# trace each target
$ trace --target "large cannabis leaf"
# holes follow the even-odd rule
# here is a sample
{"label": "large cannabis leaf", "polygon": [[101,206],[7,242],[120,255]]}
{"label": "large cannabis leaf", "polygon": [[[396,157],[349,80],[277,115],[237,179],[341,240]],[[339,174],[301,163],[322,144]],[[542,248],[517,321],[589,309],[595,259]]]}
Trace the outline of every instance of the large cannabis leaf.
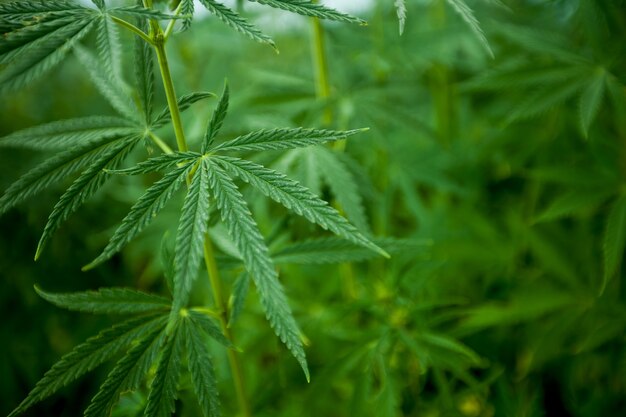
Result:
{"label": "large cannabis leaf", "polygon": [[202,258],[211,202],[216,206],[232,240],[240,253],[246,269],[255,283],[268,319],[277,334],[300,363],[308,379],[308,371],[299,333],[265,241],[233,177],[238,177],[288,209],[355,244],[387,256],[386,252],[362,234],[333,208],[297,182],[276,171],[247,160],[222,154],[237,151],[257,151],[290,149],[339,140],[360,132],[360,130],[338,131],[295,128],[287,128],[256,131],[219,144],[213,144],[227,113],[229,94],[226,86],[224,92],[210,121],[201,148],[201,152],[176,152],[157,156],[119,173],[134,174],[169,170],[162,178],[152,185],[130,210],[104,250],[87,268],[91,268],[110,258],[147,226],[181,185],[191,177],[183,206],[177,233],[174,260],[174,312],[185,307]]}
{"label": "large cannabis leaf", "polygon": [[170,321],[170,300],[159,296],[124,288],[112,288],[69,294],[50,294],[36,287],[38,294],[54,305],[71,310],[101,314],[135,314],[136,316],[113,326],[74,348],[50,369],[9,417],[18,416],[36,403],[43,400],[104,362],[125,352],[110,372],[85,412],[87,417],[108,417],[123,392],[137,390],[154,363],[158,361],[155,376],[150,386],[145,415],[153,417],[168,415],[174,411],[178,380],[182,369],[180,364],[187,358],[187,364],[204,416],[219,416],[218,398],[215,388],[215,380],[206,340],[211,338],[227,347],[231,346],[219,329],[205,314],[195,310],[180,310],[174,321]]}

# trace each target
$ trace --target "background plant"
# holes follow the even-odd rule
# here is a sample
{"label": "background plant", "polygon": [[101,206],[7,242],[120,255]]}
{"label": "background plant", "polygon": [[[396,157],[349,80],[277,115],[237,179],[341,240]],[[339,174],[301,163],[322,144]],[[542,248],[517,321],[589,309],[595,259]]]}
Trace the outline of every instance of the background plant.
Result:
{"label": "background plant", "polygon": [[[326,100],[315,96],[315,70],[308,51],[300,46],[310,38],[307,30],[274,36],[282,54],[239,38],[208,20],[171,39],[181,47],[172,51],[172,72],[181,92],[220,88],[226,74],[234,93],[222,134],[231,139],[252,130],[279,126],[371,127],[333,154],[352,175],[374,236],[411,237],[413,247],[386,260],[367,261],[376,254],[328,237],[310,239],[319,232],[248,188],[242,189],[282,276],[298,322],[311,345],[306,351],[313,378],[310,385],[264,324],[262,308],[254,292],[248,295],[232,330],[246,366],[243,371],[255,415],[370,415],[601,415],[623,409],[624,325],[621,260],[624,245],[620,224],[623,132],[623,64],[618,45],[623,36],[623,4],[599,2],[506,2],[508,9],[488,2],[469,2],[494,54],[493,60],[461,15],[448,2],[407,2],[404,34],[398,38],[398,21],[393,1],[380,2],[367,14],[368,28],[324,25],[330,90]],[[7,323],[3,330],[10,333],[8,375],[20,375],[22,383],[10,384],[4,392],[14,405],[60,355],[110,322],[52,311],[33,297],[32,283],[64,292],[134,282],[141,289],[167,294],[154,253],[172,253],[179,205],[172,201],[140,236],[110,262],[74,279],[69,273],[94,259],[132,203],[160,174],[146,177],[113,175],[110,184],[60,229],[37,264],[13,259],[28,258],[56,195],[42,193],[37,203],[11,210],[4,218],[3,230],[11,231],[20,223],[20,233],[3,240],[5,294],[21,294],[29,308],[18,325]],[[44,111],[53,90],[85,73],[71,59],[56,71],[57,86],[38,83],[15,96],[7,132],[64,117],[107,111],[100,100],[85,96],[81,108],[55,93],[54,115]],[[31,412],[79,414],[105,379],[106,369],[75,387],[89,392],[64,392]],[[248,280],[223,227],[210,225],[225,287],[244,288]],[[224,411],[237,409],[224,348],[210,344]],[[254,162],[288,172],[303,183],[316,184],[309,165],[270,153],[255,156]],[[205,130],[209,103],[199,102],[181,115],[199,150]],[[1,179],[8,185],[38,154],[6,149]],[[149,390],[143,385],[135,395],[124,395],[116,414],[140,415]],[[195,415],[192,384],[182,380],[177,414]],[[210,293],[207,281],[199,278],[191,305],[200,305]],[[84,231],[95,218],[111,231],[85,238]],[[35,361],[25,361],[25,344],[47,348]],[[346,287],[346,266],[327,263],[352,261],[353,291]],[[339,200],[323,178],[318,191],[333,200]],[[3,302],[7,311],[17,311],[17,296]],[[391,252],[396,240],[373,240]],[[329,126],[323,120],[329,108],[333,118]],[[247,17],[257,12],[243,4]],[[173,138],[166,127],[159,137]],[[86,96],[92,87],[82,80]]]}

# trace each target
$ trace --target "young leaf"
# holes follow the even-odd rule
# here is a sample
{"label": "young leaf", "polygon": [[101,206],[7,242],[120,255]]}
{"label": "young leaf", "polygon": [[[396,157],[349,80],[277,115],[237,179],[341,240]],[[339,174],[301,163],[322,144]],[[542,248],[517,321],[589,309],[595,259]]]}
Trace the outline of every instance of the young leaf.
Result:
{"label": "young leaf", "polygon": [[184,320],[182,328],[186,344],[188,359],[188,368],[191,375],[192,384],[200,405],[204,417],[216,417],[220,415],[219,401],[216,380],[209,350],[201,329],[196,326],[191,320]]}
{"label": "young leaf", "polygon": [[316,17],[322,19],[332,20],[363,25],[366,25],[365,21],[359,18],[352,16],[313,2],[305,0],[250,0],[261,4],[291,12],[307,16]]}
{"label": "young leaf", "polygon": [[59,154],[45,161],[24,175],[9,187],[0,199],[0,214],[4,213],[14,206],[35,195],[44,189],[89,166],[99,160],[121,141],[123,137],[117,136],[105,136],[96,140],[88,142],[83,145]]}
{"label": "young leaf", "polygon": [[127,288],[103,288],[96,291],[91,291],[71,293],[48,293],[35,286],[36,293],[47,301],[59,307],[74,311],[79,311],[97,314],[135,314],[166,310],[170,308],[170,301],[162,297]]}
{"label": "young leaf", "polygon": [[184,201],[176,237],[174,291],[173,314],[186,305],[192,284],[196,277],[202,256],[204,242],[209,216],[209,179],[206,159],[202,159],[198,164]]}
{"label": "young leaf", "polygon": [[229,100],[229,91],[228,84],[225,84],[224,89],[217,106],[207,127],[207,130],[202,144],[201,153],[205,154],[209,149],[215,138],[219,132],[222,126],[228,110]]}
{"label": "young leaf", "polygon": [[103,96],[108,100],[111,105],[120,115],[128,117],[132,115],[135,119],[136,112],[129,98],[129,94],[119,78],[115,78],[113,72],[106,70],[107,64],[104,63],[88,50],[80,45],[74,46],[75,54],[89,74],[92,81]]}
{"label": "young leaf", "polygon": [[161,179],[154,183],[138,200],[131,208],[129,212],[120,225],[101,254],[93,261],[83,269],[90,269],[110,258],[121,249],[146,227],[154,219],[185,180],[193,167],[193,163],[187,163],[187,165],[180,166],[169,172]]}
{"label": "young leaf", "polygon": [[559,196],[553,200],[547,208],[536,217],[536,222],[550,221],[558,219],[562,217],[574,214],[582,210],[599,206],[603,202],[616,191],[614,187],[596,187],[585,189],[576,189]]}
{"label": "young leaf", "polygon": [[44,376],[22,402],[9,416],[13,417],[22,413],[34,404],[41,401],[76,379],[90,371],[122,350],[132,342],[164,326],[168,317],[160,315],[154,316],[134,318],[103,331],[74,348],[71,352],[62,357]]}
{"label": "young leaf", "polygon": [[604,276],[600,292],[602,293],[610,280],[616,273],[621,263],[626,242],[626,197],[622,196],[612,205],[606,224],[606,228],[604,236]]}
{"label": "young leaf", "polygon": [[209,150],[214,151],[252,151],[283,150],[303,147],[341,140],[368,129],[358,129],[346,131],[320,130],[316,129],[294,128],[282,128],[275,129],[255,131],[220,144]]}
{"label": "young leaf", "polygon": [[377,246],[364,236],[352,225],[325,201],[312,194],[304,187],[282,174],[249,161],[236,158],[221,156],[214,156],[213,159],[233,175],[239,176],[243,180],[259,190],[265,195],[312,222],[317,224],[350,241],[374,251],[384,256],[388,256],[385,251]]}
{"label": "young leaf", "polygon": [[210,186],[223,222],[227,227],[230,235],[242,256],[245,266],[255,283],[268,320],[276,333],[300,364],[308,380],[310,379],[304,350],[299,335],[299,330],[292,314],[276,271],[268,253],[268,249],[260,232],[241,194],[234,183],[216,162],[208,159],[208,173]]}
{"label": "young leaf", "polygon": [[352,174],[340,159],[338,159],[335,153],[327,148],[319,147],[313,150],[314,155],[316,156],[321,173],[340,207],[345,213],[349,220],[360,230],[370,234],[370,229],[361,195]]}
{"label": "young leaf", "polygon": [[106,169],[115,169],[126,157],[137,143],[140,138],[139,136],[125,138],[114,143],[96,159],[92,163],[71,185],[58,201],[49,217],[39,242],[34,259],[38,259],[46,243],[65,220],[74,212],[106,182],[109,174],[104,171]]}
{"label": "young leaf", "polygon": [[228,26],[255,41],[267,44],[276,49],[274,41],[249,22],[234,11],[221,3],[214,0],[200,0],[201,3],[213,14]]}
{"label": "young leaf", "polygon": [[493,52],[478,21],[475,16],[473,11],[467,4],[464,0],[447,0],[448,2],[453,8],[462,18],[466,22],[481,44],[489,54],[492,58],[494,56]]}
{"label": "young leaf", "polygon": [[179,320],[171,333],[170,333],[165,345],[157,368],[155,377],[150,387],[145,414],[146,417],[162,417],[169,416],[175,411],[175,401],[177,397],[177,385],[181,370],[181,363],[183,347],[183,336],[181,336],[181,325]]}
{"label": "young leaf", "polygon": [[132,389],[136,389],[140,379],[147,374],[151,365],[154,361],[157,351],[160,347],[163,339],[163,330],[166,325],[162,325],[154,330],[135,344],[117,363],[111,371],[97,393],[92,400],[84,415],[86,417],[108,417],[112,409],[118,402],[120,394],[124,391]]}
{"label": "young leaf", "polygon": [[60,150],[73,148],[83,145],[88,142],[106,137],[119,137],[139,133],[137,128],[129,120],[117,117],[96,116],[64,120],[53,122],[21,130],[0,138],[0,147],[10,146],[38,150]]}
{"label": "young leaf", "polygon": [[606,83],[605,84],[606,74],[605,69],[599,69],[596,73],[587,87],[582,93],[580,99],[580,118],[582,131],[585,137],[587,137],[590,126],[596,116],[604,94]]}
{"label": "young leaf", "polygon": [[[203,99],[208,98],[216,97],[216,95],[212,93],[208,92],[195,92],[183,96],[179,98],[177,102],[179,109],[181,112],[189,108],[194,103]],[[169,107],[166,106],[155,119],[151,122],[151,127],[155,129],[162,126],[170,121],[171,117]]]}

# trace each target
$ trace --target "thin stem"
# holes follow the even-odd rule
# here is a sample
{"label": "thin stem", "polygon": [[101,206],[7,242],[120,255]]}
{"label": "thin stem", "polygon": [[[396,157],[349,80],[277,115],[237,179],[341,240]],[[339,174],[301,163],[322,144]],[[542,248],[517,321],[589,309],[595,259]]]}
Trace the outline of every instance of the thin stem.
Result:
{"label": "thin stem", "polygon": [[[176,19],[172,19],[168,24],[164,33],[164,40],[167,41],[173,31],[174,28],[176,23]],[[180,14],[182,6],[182,1],[177,7],[175,11],[174,15],[177,16]]]}
{"label": "thin stem", "polygon": [[330,87],[328,66],[326,54],[323,28],[319,19],[317,18],[311,18],[313,35],[312,38],[312,45],[313,59],[315,68],[316,86],[316,96],[318,100],[323,101],[325,107],[322,121],[324,125],[329,126],[332,122],[332,112],[328,105],[328,100],[330,96]]}
{"label": "thin stem", "polygon": [[166,142],[151,131],[148,131],[148,135],[153,141],[164,153],[169,154],[173,153],[172,149]]}
{"label": "thin stem", "polygon": [[[233,340],[227,320],[227,308],[224,300],[221,279],[214,255],[210,237],[206,234],[203,247],[205,263],[212,289],[216,308],[219,313],[219,319],[221,327],[225,335],[229,340]],[[246,396],[243,375],[236,352],[229,348],[227,352],[230,366],[232,371],[233,379],[239,404],[244,417],[251,417],[251,411]]]}
{"label": "thin stem", "polygon": [[157,55],[158,62],[166,95],[167,101],[171,116],[178,148],[179,151],[184,152],[188,150],[181,119],[180,112],[167,58],[162,30],[158,27],[155,35],[154,44]]}
{"label": "thin stem", "polygon": [[153,40],[144,32],[140,29],[134,25],[124,20],[114,16],[109,16],[114,22],[123,27],[129,30],[137,35],[149,44],[154,45]]}

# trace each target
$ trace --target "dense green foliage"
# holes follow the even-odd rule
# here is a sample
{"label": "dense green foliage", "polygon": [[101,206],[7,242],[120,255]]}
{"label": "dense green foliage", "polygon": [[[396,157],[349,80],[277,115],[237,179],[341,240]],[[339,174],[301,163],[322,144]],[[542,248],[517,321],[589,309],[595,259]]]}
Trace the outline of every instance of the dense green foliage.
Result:
{"label": "dense green foliage", "polygon": [[[626,243],[626,63],[621,45],[626,41],[626,2],[593,0],[552,1],[378,0],[356,17],[314,2],[294,0],[239,2],[235,9],[214,0],[69,2],[55,1],[0,2],[0,93],[3,99],[0,115],[0,259],[3,313],[0,412],[13,415],[162,416],[238,415],[269,416],[618,416],[626,407],[626,303],[622,260]],[[301,15],[284,32],[263,20],[272,8]],[[190,19],[200,4],[208,13],[204,19]]]}

